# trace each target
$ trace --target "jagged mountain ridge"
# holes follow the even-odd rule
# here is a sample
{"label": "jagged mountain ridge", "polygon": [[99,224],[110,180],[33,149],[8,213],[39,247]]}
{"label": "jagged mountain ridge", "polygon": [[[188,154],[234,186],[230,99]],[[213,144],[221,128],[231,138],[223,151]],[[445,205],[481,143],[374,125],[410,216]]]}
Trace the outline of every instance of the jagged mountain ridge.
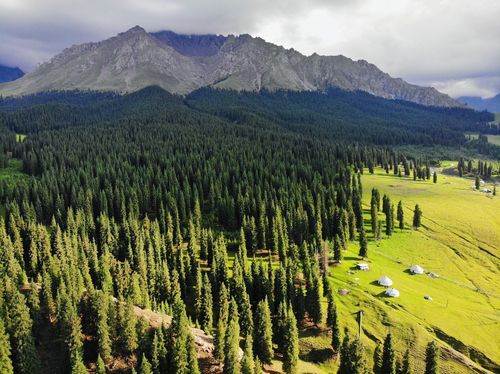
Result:
{"label": "jagged mountain ridge", "polygon": [[172,93],[183,95],[205,86],[242,91],[279,90],[308,91],[325,90],[331,86],[349,90],[360,90],[383,98],[404,100],[426,105],[455,107],[462,105],[448,96],[439,92],[433,88],[416,86],[397,78],[393,78],[365,60],[355,61],[343,56],[321,56],[316,54],[305,56],[295,50],[284,48],[246,34],[238,36],[193,35],[182,35],[167,31],[150,34],[138,26],[116,36],[100,42],[72,46],[17,81],[0,85],[0,96],[22,95],[45,91],[82,89],[103,91],[132,92],[150,85],[157,85]]}
{"label": "jagged mountain ridge", "polygon": [[497,94],[496,96],[489,98],[484,99],[478,96],[467,96],[459,97],[458,100],[459,101],[474,109],[479,111],[486,110],[492,112],[500,112],[500,94]]}
{"label": "jagged mountain ridge", "polygon": [[0,65],[0,83],[9,82],[18,79],[24,75],[24,73],[20,68],[16,67],[11,67]]}

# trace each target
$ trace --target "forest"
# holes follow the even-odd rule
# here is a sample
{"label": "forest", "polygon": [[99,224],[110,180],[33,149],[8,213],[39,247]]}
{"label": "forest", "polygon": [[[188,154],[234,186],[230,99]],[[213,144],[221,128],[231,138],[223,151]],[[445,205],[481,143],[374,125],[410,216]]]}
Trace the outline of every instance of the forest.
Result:
{"label": "forest", "polygon": [[[397,224],[420,227],[420,209],[417,204],[414,217],[403,217],[402,207],[395,208],[389,196],[362,189],[361,175],[378,167],[418,179],[431,179],[431,161],[393,150],[391,146],[435,144],[480,151],[486,159],[500,159],[500,147],[488,143],[486,137],[470,141],[463,133],[499,134],[499,128],[489,124],[492,114],[464,109],[429,108],[405,102],[386,100],[362,93],[333,90],[323,93],[265,92],[257,94],[202,89],[184,97],[172,95],[154,86],[125,96],[87,92],[63,92],[0,100],[0,152],[4,168],[11,160],[21,160],[23,179],[0,179],[0,373],[95,373],[119,372],[188,374],[217,370],[224,373],[258,374],[279,357],[285,373],[298,373],[298,333],[306,326],[327,326],[331,335],[331,354],[340,360],[339,373],[413,373],[409,351],[401,358],[395,356],[389,331],[374,368],[367,366],[365,348],[337,317],[334,294],[328,279],[328,261],[339,261],[348,242],[359,243],[360,258],[368,257],[361,201],[363,194],[372,195],[372,217],[380,210],[387,217],[384,229],[388,236]],[[210,357],[199,358],[195,327],[214,339]],[[438,347],[429,341],[426,374],[438,373]],[[145,314],[146,310],[172,317],[170,323],[152,324]],[[488,177],[499,173],[490,161],[480,163],[480,176]],[[383,229],[374,217],[371,222],[374,233]],[[461,170],[472,169],[472,164],[461,159]],[[322,298],[329,300],[326,314],[319,303]]]}

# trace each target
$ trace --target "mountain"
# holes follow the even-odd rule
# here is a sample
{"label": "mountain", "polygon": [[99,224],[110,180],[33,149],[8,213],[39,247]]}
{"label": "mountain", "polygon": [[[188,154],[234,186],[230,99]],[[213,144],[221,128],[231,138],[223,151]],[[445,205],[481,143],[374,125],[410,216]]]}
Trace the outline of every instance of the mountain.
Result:
{"label": "mountain", "polygon": [[24,73],[22,70],[17,67],[9,67],[0,65],[0,83],[8,82],[13,81],[17,79],[23,77]]}
{"label": "mountain", "polygon": [[491,112],[500,112],[500,93],[492,98],[484,99],[480,97],[473,96],[469,96],[459,97],[458,100],[463,103],[474,109],[482,111],[483,110],[487,110]]}
{"label": "mountain", "polygon": [[413,85],[398,78],[393,78],[365,60],[354,61],[344,56],[321,56],[316,54],[305,56],[295,50],[284,48],[246,34],[238,36],[194,35],[180,35],[167,31],[150,34],[137,26],[105,41],[72,46],[17,81],[0,85],[0,92],[3,96],[22,95],[51,90],[95,90],[123,92],[135,91],[150,85],[157,85],[172,93],[185,95],[199,88],[208,86],[239,91],[283,90],[302,91],[324,91],[332,86],[351,91],[361,90],[383,98],[405,100],[425,105],[455,107],[462,104],[432,88]]}

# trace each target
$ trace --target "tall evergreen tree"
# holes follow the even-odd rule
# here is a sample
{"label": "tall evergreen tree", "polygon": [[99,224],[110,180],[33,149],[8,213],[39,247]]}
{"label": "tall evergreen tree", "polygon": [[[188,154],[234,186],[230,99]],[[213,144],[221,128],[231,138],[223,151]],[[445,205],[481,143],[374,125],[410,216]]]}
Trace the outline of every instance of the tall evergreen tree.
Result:
{"label": "tall evergreen tree", "polygon": [[268,303],[267,298],[259,302],[255,315],[254,332],[254,349],[255,355],[259,358],[262,363],[271,364],[274,354],[272,343],[272,329],[271,316]]}
{"label": "tall evergreen tree", "polygon": [[393,346],[392,337],[391,333],[388,333],[385,339],[384,344],[383,355],[382,359],[381,374],[396,374],[396,361],[395,354]]}
{"label": "tall evergreen tree", "polygon": [[286,374],[296,374],[298,370],[299,342],[297,322],[293,313],[293,309],[289,306],[286,314],[285,319],[283,326],[282,348],[283,358],[283,369]]}
{"label": "tall evergreen tree", "polygon": [[11,348],[9,338],[5,330],[3,321],[0,319],[0,373],[10,374],[14,373],[11,356]]}
{"label": "tall evergreen tree", "polygon": [[241,362],[241,374],[255,374],[255,367],[253,351],[253,339],[251,335],[250,335],[245,338],[245,347],[243,356]]}
{"label": "tall evergreen tree", "polygon": [[398,373],[401,374],[412,374],[412,365],[411,360],[410,351],[408,348],[405,352],[402,363],[400,372]]}
{"label": "tall evergreen tree", "polygon": [[224,374],[240,374],[239,351],[239,342],[240,330],[239,325],[238,310],[237,305],[235,300],[233,299],[230,305],[229,319],[225,337],[224,354],[224,365],[223,370]]}
{"label": "tall evergreen tree", "polygon": [[397,219],[399,223],[398,227],[402,230],[404,229],[405,222],[404,224],[404,213],[402,203],[402,201],[400,200],[397,207]]}
{"label": "tall evergreen tree", "polygon": [[439,372],[439,348],[435,342],[434,340],[427,345],[426,354],[426,359],[425,374],[438,374]]}
{"label": "tall evergreen tree", "polygon": [[416,229],[418,229],[421,225],[422,210],[420,208],[418,204],[415,205],[413,220],[413,227]]}
{"label": "tall evergreen tree", "polygon": [[358,253],[360,257],[364,258],[368,257],[368,244],[364,229],[362,226],[361,229],[359,233],[359,244],[360,246],[359,253]]}

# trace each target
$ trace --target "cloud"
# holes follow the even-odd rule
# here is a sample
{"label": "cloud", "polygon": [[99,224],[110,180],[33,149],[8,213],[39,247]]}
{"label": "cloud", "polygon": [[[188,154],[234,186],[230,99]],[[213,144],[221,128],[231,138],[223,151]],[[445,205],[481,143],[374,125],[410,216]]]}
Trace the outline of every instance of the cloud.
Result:
{"label": "cloud", "polygon": [[[390,74],[418,84],[431,84],[448,92],[464,92],[489,94],[492,90],[500,91],[498,80],[500,76],[500,49],[497,44],[500,33],[500,1],[494,0],[276,0],[217,0],[71,0],[0,0],[0,64],[19,65],[27,71],[72,44],[105,39],[138,24],[150,31],[168,29],[183,33],[211,33],[232,34],[249,33],[308,54],[315,52],[326,55],[343,54],[351,58],[368,60]],[[491,77],[493,85],[481,77]]]}

